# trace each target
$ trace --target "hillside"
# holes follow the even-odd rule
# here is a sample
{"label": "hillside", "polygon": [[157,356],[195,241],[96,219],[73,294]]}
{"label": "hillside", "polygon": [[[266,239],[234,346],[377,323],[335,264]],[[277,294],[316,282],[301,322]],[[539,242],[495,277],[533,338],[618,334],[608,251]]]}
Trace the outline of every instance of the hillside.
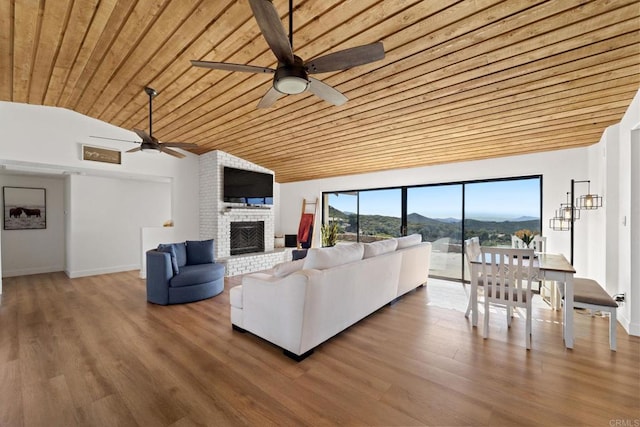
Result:
{"label": "hillside", "polygon": [[[524,217],[522,221],[515,220],[505,221],[488,221],[469,219],[465,221],[465,238],[476,236],[486,245],[511,245],[511,235],[516,231],[522,229],[529,229],[538,232],[540,224],[538,219],[531,219],[531,217]],[[426,217],[417,213],[412,213],[407,216],[408,222],[408,234],[417,233],[422,234],[424,241],[433,241],[446,237],[451,238],[452,243],[462,243],[460,220],[452,218],[435,219]],[[401,220],[397,217],[378,215],[360,215],[360,229],[361,235],[368,236],[391,237],[400,235]],[[347,214],[330,206],[329,210],[331,218],[339,218],[341,233],[356,233],[356,215],[352,213]]]}

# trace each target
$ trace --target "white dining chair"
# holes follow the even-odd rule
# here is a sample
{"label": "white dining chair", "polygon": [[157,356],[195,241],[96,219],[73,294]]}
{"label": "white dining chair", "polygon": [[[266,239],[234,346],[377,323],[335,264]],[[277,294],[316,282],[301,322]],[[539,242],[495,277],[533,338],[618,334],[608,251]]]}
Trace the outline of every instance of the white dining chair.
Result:
{"label": "white dining chair", "polygon": [[486,247],[481,247],[481,253],[484,261],[481,265],[480,278],[484,284],[484,325],[483,338],[488,338],[489,329],[490,305],[505,306],[507,315],[507,325],[511,326],[513,309],[524,308],[526,312],[526,347],[529,351],[531,347],[532,317],[532,299],[531,284],[534,279],[534,249],[517,249]]}

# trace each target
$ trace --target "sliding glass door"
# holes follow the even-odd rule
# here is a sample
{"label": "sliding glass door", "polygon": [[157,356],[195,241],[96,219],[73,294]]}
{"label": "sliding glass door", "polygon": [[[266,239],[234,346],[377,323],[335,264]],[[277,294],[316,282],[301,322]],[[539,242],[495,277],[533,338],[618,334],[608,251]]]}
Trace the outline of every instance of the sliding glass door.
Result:
{"label": "sliding glass door", "polygon": [[401,216],[402,209],[401,200],[401,188],[396,188],[392,189],[374,190],[359,191],[359,241],[364,242],[369,242],[386,239],[393,237],[399,237],[402,235],[401,230],[402,221]]}
{"label": "sliding glass door", "polygon": [[[519,230],[529,230],[536,234],[541,234],[541,181],[540,177],[506,180],[473,182],[465,184],[465,197],[464,210],[465,214],[464,227],[465,239],[477,236],[482,246],[491,246],[512,247],[512,236]],[[465,270],[464,277],[469,278],[468,266],[465,261],[464,266]]]}
{"label": "sliding glass door", "polygon": [[337,243],[352,242],[358,241],[358,191],[352,192],[343,192],[325,193],[323,199],[323,220],[324,224],[333,223],[338,223],[338,234]]}
{"label": "sliding glass door", "polygon": [[407,234],[420,233],[425,241],[432,242],[432,250],[430,268],[430,276],[461,280],[462,278],[461,266],[462,260],[461,238],[462,234],[462,184],[453,184],[451,185],[442,185],[407,188]]}
{"label": "sliding glass door", "polygon": [[368,242],[417,233],[422,235],[422,240],[432,242],[430,275],[455,281],[468,280],[469,274],[463,246],[465,239],[476,236],[480,238],[481,245],[511,247],[512,237],[518,230],[529,230],[537,235],[541,233],[542,176],[524,177],[400,187],[381,189],[363,189],[351,191],[323,193],[323,221],[339,224],[338,242]]}

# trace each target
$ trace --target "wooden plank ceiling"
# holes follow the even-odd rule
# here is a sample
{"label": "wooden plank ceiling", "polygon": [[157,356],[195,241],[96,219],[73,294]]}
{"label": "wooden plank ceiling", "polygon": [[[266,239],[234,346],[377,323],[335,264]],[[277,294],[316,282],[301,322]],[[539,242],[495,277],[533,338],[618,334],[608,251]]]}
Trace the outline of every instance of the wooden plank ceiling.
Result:
{"label": "wooden plank ceiling", "polygon": [[[255,109],[258,102],[271,85],[271,75],[208,70],[190,66],[191,58],[272,67],[277,65],[245,0],[0,0],[0,100],[63,107],[127,129],[148,129],[148,99],[142,88],[148,84],[160,93],[154,100],[154,135],[162,141],[196,142],[200,154],[217,148],[274,170],[278,183],[585,146],[598,142],[605,127],[619,121],[640,85],[640,0],[548,0],[469,0],[298,0],[294,1],[294,53],[306,60],[345,48],[382,41],[387,54],[384,60],[350,70],[314,75],[344,93],[350,101],[337,108],[308,93],[281,98],[271,109]],[[288,0],[273,0],[288,30]]]}

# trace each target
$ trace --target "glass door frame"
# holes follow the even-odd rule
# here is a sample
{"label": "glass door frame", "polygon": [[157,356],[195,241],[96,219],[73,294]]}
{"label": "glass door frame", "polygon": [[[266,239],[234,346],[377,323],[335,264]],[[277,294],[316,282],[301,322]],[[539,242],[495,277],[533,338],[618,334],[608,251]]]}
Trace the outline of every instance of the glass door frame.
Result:
{"label": "glass door frame", "polygon": [[[535,174],[533,175],[527,175],[510,177],[494,178],[422,184],[418,184],[402,186],[381,187],[352,190],[322,191],[322,224],[326,222],[325,212],[328,212],[328,205],[325,210],[325,204],[328,200],[329,194],[346,193],[351,193],[356,195],[357,210],[356,215],[357,226],[356,241],[360,241],[360,191],[390,190],[397,189],[401,189],[401,229],[400,233],[403,237],[407,232],[407,201],[408,189],[412,188],[441,186],[446,185],[462,185],[462,197],[461,240],[463,245],[466,234],[466,184],[472,184],[533,179],[539,179],[539,227],[542,235],[543,201],[543,174]],[[444,278],[448,280],[467,283],[470,281],[465,278],[464,269],[465,261],[463,252],[461,262],[462,279]],[[431,277],[438,278],[437,276],[429,276]]]}

